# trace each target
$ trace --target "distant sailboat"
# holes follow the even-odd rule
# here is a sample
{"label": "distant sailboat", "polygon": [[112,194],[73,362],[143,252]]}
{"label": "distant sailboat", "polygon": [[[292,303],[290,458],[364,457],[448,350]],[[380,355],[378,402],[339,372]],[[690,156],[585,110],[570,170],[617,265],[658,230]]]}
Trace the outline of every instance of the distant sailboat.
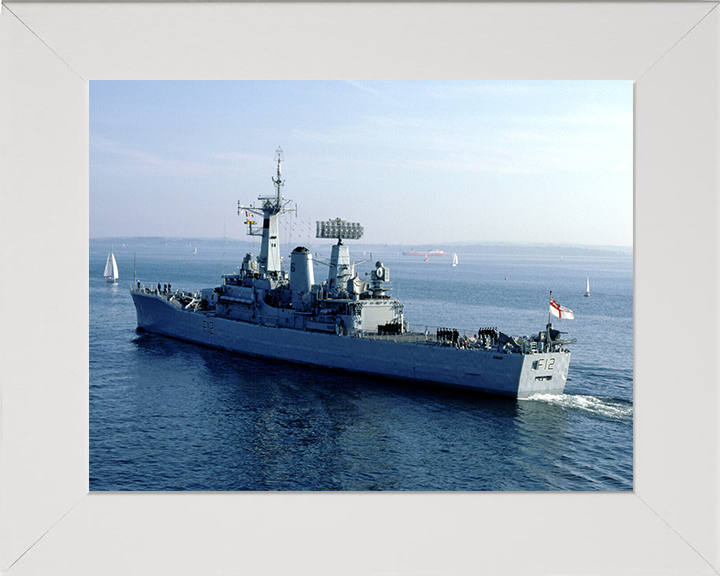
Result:
{"label": "distant sailboat", "polygon": [[116,282],[119,276],[117,264],[111,246],[111,250],[108,256],[104,272],[104,276],[107,282]]}
{"label": "distant sailboat", "polygon": [[196,255],[197,251],[197,249],[195,246],[193,254],[194,252]]}
{"label": "distant sailboat", "polygon": [[585,297],[589,297],[590,295],[589,280],[589,276],[587,279],[587,283],[586,290],[584,294]]}
{"label": "distant sailboat", "polygon": [[458,262],[458,258],[456,253],[453,253],[452,258],[452,265],[453,267],[457,266]]}
{"label": "distant sailboat", "polygon": [[425,256],[425,261],[429,261],[429,254],[426,253]]}

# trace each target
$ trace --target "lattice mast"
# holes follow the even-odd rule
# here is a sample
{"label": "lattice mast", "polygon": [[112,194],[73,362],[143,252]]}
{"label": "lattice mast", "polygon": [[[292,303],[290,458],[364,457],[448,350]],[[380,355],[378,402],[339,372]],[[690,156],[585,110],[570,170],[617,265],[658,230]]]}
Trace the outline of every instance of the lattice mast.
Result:
{"label": "lattice mast", "polygon": [[[244,206],[238,200],[238,215],[246,215],[245,223],[248,227],[248,235],[262,236],[260,253],[257,259],[260,269],[268,273],[279,273],[281,269],[281,262],[279,244],[279,233],[278,216],[297,210],[288,206],[292,204],[292,200],[286,200],[281,194],[281,189],[284,185],[281,172],[281,164],[284,159],[283,151],[279,146],[275,154],[275,159],[277,163],[277,173],[272,178],[276,191],[275,196],[259,196],[258,200],[262,203],[259,208],[254,205]],[[261,231],[253,227],[256,223],[251,214],[262,216],[263,222]]]}

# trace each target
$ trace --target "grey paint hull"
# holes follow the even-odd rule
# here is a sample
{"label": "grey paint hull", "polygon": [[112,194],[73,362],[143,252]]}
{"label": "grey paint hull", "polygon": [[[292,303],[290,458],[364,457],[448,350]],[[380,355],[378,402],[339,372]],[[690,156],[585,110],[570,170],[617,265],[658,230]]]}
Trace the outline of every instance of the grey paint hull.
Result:
{"label": "grey paint hull", "polygon": [[134,290],[131,294],[136,307],[138,326],[146,331],[234,352],[296,363],[413,381],[431,383],[520,398],[528,397],[538,393],[563,394],[569,366],[570,352],[559,352],[524,354],[503,354],[489,350],[470,350],[451,347],[354,337],[261,325],[218,317],[207,313],[182,310],[160,297]]}

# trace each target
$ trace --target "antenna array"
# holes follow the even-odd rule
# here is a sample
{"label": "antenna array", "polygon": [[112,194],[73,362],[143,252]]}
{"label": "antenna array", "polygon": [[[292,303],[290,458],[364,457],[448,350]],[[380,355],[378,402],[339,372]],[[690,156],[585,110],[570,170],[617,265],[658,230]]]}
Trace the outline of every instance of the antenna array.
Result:
{"label": "antenna array", "polygon": [[364,232],[364,228],[359,223],[349,222],[339,218],[336,219],[316,222],[316,238],[360,239]]}

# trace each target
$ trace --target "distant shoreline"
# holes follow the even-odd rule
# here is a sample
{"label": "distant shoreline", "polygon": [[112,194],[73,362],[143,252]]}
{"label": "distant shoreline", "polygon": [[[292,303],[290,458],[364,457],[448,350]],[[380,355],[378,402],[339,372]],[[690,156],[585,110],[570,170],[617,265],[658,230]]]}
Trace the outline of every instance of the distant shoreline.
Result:
{"label": "distant shoreline", "polygon": [[[437,249],[443,249],[449,259],[454,251],[459,254],[518,255],[556,256],[559,258],[566,257],[633,257],[633,247],[542,244],[481,243],[399,244],[374,244],[360,243],[350,240],[346,241],[354,252],[362,251],[384,253],[395,252],[399,255],[404,251],[412,250],[422,252]],[[112,245],[119,249],[123,244],[134,247],[177,246],[222,248],[224,244],[229,249],[252,246],[252,240],[226,238],[153,237],[98,237],[89,239],[91,244]],[[329,248],[331,241],[318,241],[308,242],[304,238],[291,239],[288,245],[304,245],[313,251],[321,251]],[[413,256],[403,256],[408,259],[417,258]]]}

